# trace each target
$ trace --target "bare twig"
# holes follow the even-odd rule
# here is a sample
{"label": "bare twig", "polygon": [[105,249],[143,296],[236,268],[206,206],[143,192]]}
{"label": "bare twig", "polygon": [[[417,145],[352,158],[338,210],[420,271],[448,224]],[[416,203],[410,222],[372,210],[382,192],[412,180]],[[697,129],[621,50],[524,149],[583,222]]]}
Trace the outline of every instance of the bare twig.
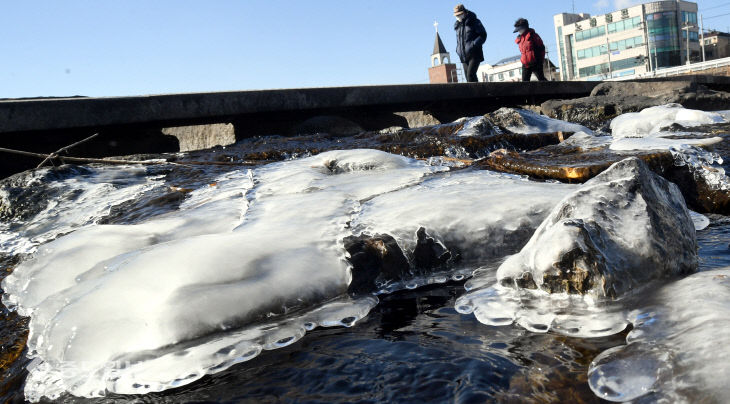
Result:
{"label": "bare twig", "polygon": [[[232,162],[212,162],[200,161],[174,162],[155,160],[138,161],[132,160],[117,160],[111,159],[85,158],[65,156],[54,156],[62,162],[87,163],[95,163],[113,165],[152,165],[163,164],[186,165],[210,165],[233,166],[244,166],[260,164],[264,164],[269,161],[254,161]],[[33,157],[49,159],[54,154],[46,154],[23,151],[5,148],[0,148],[0,152],[15,154]]]}
{"label": "bare twig", "polygon": [[90,140],[98,136],[99,134],[100,133],[96,133],[82,140],[67,146],[66,146],[51,154],[42,161],[36,168],[41,168],[45,163],[54,158],[58,157],[59,154],[71,148]]}

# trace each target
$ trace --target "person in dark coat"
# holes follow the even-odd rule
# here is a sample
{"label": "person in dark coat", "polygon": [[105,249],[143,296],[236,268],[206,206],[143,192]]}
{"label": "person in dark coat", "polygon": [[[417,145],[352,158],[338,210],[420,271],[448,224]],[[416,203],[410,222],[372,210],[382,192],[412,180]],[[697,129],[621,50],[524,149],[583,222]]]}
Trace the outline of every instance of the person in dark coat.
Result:
{"label": "person in dark coat", "polygon": [[516,40],[521,53],[521,62],[523,66],[522,71],[522,81],[530,81],[533,73],[536,75],[539,81],[547,81],[544,74],[545,47],[541,38],[534,30],[529,27],[529,22],[523,18],[519,18],[514,25],[515,28],[514,32],[519,34]]}
{"label": "person in dark coat", "polygon": [[473,12],[466,9],[463,4],[459,4],[454,9],[454,15],[457,20],[454,27],[457,38],[457,53],[464,68],[465,75],[468,82],[478,82],[477,70],[481,62],[485,60],[482,47],[487,38],[487,33],[482,23]]}

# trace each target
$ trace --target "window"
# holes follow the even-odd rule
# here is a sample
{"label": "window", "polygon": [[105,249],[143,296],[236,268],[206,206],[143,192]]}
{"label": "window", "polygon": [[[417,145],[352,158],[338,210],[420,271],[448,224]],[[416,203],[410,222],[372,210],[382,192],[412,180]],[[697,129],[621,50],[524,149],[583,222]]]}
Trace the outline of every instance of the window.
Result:
{"label": "window", "polygon": [[514,77],[515,73],[515,71],[514,70],[510,70],[509,73],[509,77]]}
{"label": "window", "polygon": [[[630,58],[614,61],[611,62],[610,68],[613,72],[631,68],[645,64],[644,60],[640,58],[634,58]],[[609,63],[602,63],[597,65],[585,67],[580,69],[580,76],[583,77],[599,75],[607,75],[609,72]]]}
{"label": "window", "polygon": [[[635,48],[644,44],[643,36],[636,36],[638,37],[629,38],[624,40],[612,42],[609,44],[609,48],[612,52]],[[594,47],[583,49],[577,51],[577,58],[580,60],[607,54],[608,52],[605,44]]]}
{"label": "window", "polygon": [[697,18],[697,13],[693,12],[688,12],[682,11],[682,15],[681,16],[682,20],[682,24],[687,23],[690,25],[696,25],[698,21]]}
{"label": "window", "polygon": [[635,17],[633,18],[627,19],[607,24],[607,29],[609,33],[621,32],[627,30],[636,28],[640,26],[641,22],[641,17]]}
{"label": "window", "polygon": [[605,35],[606,31],[606,26],[599,26],[601,27],[592,28],[587,30],[579,31],[575,32],[575,39],[577,42],[590,39],[601,36]]}
{"label": "window", "polygon": [[499,73],[498,75],[499,81],[503,81],[504,79],[504,75],[503,73]]}
{"label": "window", "polygon": [[[699,34],[698,32],[690,31],[689,34],[689,38],[691,42],[699,42]],[[682,32],[682,37],[686,42],[687,36],[687,32],[688,31],[684,30]]]}

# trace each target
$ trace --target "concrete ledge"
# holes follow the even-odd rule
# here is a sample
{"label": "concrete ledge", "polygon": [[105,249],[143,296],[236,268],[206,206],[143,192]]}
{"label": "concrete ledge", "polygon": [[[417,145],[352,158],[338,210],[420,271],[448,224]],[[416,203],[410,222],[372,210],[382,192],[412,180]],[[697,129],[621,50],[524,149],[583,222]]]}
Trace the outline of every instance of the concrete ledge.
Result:
{"label": "concrete ledge", "polygon": [[126,97],[92,98],[30,99],[0,101],[0,134],[5,133],[87,128],[98,128],[134,125],[165,127],[195,125],[226,122],[259,114],[328,114],[335,115],[363,109],[390,112],[428,110],[437,115],[439,111],[466,105],[478,105],[484,108],[490,105],[516,105],[541,102],[551,98],[574,98],[588,95],[598,82],[532,82],[528,83],[492,83],[382,86],[322,88],[161,95]]}

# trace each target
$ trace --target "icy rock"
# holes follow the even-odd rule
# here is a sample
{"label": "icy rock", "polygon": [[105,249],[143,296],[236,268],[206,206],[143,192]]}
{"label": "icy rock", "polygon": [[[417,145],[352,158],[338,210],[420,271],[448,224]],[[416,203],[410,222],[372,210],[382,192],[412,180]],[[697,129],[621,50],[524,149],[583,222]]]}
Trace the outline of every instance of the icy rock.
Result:
{"label": "icy rock", "polygon": [[480,170],[447,173],[429,178],[417,185],[377,196],[364,203],[358,215],[351,224],[354,233],[368,235],[388,235],[394,238],[411,265],[410,272],[416,277],[430,274],[442,268],[474,268],[503,258],[518,251],[526,243],[553,206],[569,193],[576,189],[575,185],[542,183],[530,181],[523,177]]}
{"label": "icy rock", "polygon": [[348,288],[348,293],[355,295],[359,294],[370,293],[376,290],[376,281],[383,281],[388,280],[399,281],[407,278],[410,265],[408,260],[394,238],[388,235],[361,235],[359,236],[350,236],[344,239],[344,246],[349,255],[349,260],[352,265],[352,279]]}
{"label": "icy rock", "polygon": [[551,293],[565,292],[583,294],[594,292],[600,296],[617,296],[652,279],[690,273],[697,269],[697,245],[694,226],[681,194],[676,186],[651,172],[645,164],[636,158],[629,158],[613,165],[607,170],[590,180],[556,206],[520,253],[510,257],[500,266],[497,277],[504,284],[513,284],[518,287],[532,284],[536,287]]}
{"label": "icy rock", "polygon": [[675,124],[679,124],[685,127],[699,126],[705,124],[719,123],[724,121],[723,117],[717,113],[686,109],[678,104],[669,104],[667,105],[647,108],[637,113],[626,113],[616,118],[611,122],[610,127],[612,131],[612,136],[617,139],[629,137],[656,137],[666,133],[663,129]]}
{"label": "icy rock", "polygon": [[427,175],[446,170],[420,161],[373,150],[349,150],[324,153],[314,157],[272,164],[232,178],[227,189],[208,195],[208,185],[185,201],[179,212],[131,226],[96,226],[70,234],[42,246],[42,252],[35,259],[21,263],[3,282],[4,301],[30,316],[28,350],[36,362],[29,375],[25,390],[27,399],[54,398],[65,391],[78,396],[94,397],[109,391],[127,394],[143,393],[177,387],[256,355],[262,349],[272,349],[290,344],[316,325],[352,325],[374,305],[372,296],[356,300],[343,299],[352,276],[341,240],[351,234],[348,225],[364,201],[419,184]]}
{"label": "icy rock", "polygon": [[544,116],[528,110],[511,108],[502,108],[484,116],[493,125],[504,128],[513,133],[526,134],[561,132],[579,132],[592,133],[592,131],[584,126]]}
{"label": "icy rock", "polygon": [[610,349],[595,358],[589,369],[588,377],[589,385],[596,395],[607,400],[619,402],[632,400],[637,403],[669,402],[673,403],[714,402],[726,402],[730,396],[730,388],[726,376],[730,371],[730,277],[730,268],[695,274],[663,287],[653,294],[642,298],[642,308],[631,313],[630,320],[635,328],[627,335],[627,345]]}

